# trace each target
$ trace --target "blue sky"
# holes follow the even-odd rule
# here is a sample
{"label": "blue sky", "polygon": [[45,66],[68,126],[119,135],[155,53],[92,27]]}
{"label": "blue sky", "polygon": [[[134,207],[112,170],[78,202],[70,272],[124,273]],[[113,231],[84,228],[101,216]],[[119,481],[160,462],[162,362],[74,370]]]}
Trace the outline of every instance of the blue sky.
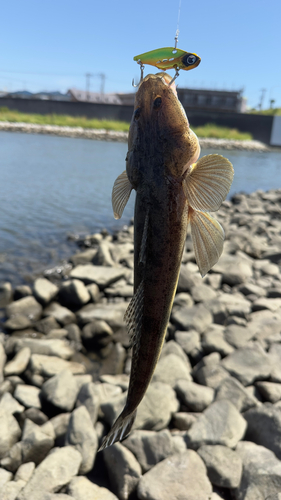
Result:
{"label": "blue sky", "polygon": [[[59,90],[65,92],[70,86],[85,89],[87,71],[96,75],[102,73],[106,74],[105,92],[127,92],[132,90],[131,83],[133,77],[138,80],[140,71],[133,57],[137,54],[164,46],[173,46],[178,17],[179,0],[164,1],[156,0],[100,0],[49,0],[45,2],[34,0],[2,2],[0,13],[1,20],[0,39],[1,46],[0,59],[0,90],[5,89],[12,91],[23,89],[34,91],[45,90]],[[248,105],[252,107],[259,103],[262,89],[266,89],[263,107],[268,107],[270,98],[277,100],[275,105],[281,107],[281,4],[280,0],[200,0],[196,2],[189,0],[181,0],[179,48],[199,54],[202,60],[200,67],[188,72],[182,71],[177,81],[180,87],[196,87],[233,90],[244,88],[244,94],[248,99]],[[100,77],[94,76],[91,80],[91,91],[100,91]],[[147,66],[144,73],[156,72],[153,67]]]}

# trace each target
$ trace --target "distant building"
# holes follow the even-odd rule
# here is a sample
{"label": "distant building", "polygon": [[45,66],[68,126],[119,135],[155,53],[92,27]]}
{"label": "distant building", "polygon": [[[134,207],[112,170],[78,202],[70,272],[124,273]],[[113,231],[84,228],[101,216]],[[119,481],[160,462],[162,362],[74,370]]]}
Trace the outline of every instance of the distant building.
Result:
{"label": "distant building", "polygon": [[113,104],[123,104],[118,94],[114,93],[101,94],[101,93],[90,92],[73,88],[71,88],[68,92],[71,101],[79,101],[92,103]]}
{"label": "distant building", "polygon": [[246,112],[246,99],[242,95],[242,90],[238,91],[226,91],[212,90],[200,89],[178,88],[177,91],[179,99],[185,108],[192,108],[194,109],[233,112]]}

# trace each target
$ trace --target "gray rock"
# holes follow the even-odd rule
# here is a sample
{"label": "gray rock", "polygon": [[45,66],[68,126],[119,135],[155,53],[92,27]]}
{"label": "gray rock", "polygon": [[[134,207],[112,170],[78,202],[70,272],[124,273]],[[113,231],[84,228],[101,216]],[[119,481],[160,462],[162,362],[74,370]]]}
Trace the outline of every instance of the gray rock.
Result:
{"label": "gray rock", "polygon": [[21,430],[18,424],[16,419],[11,414],[7,412],[0,408],[0,458],[4,457],[9,450],[19,439],[21,435]]}
{"label": "gray rock", "polygon": [[24,297],[32,295],[32,291],[29,285],[19,285],[15,287],[14,296],[14,300],[17,300]]}
{"label": "gray rock", "polygon": [[13,302],[6,307],[6,313],[8,318],[12,318],[19,315],[21,316],[25,316],[34,322],[40,319],[42,312],[42,307],[36,300],[33,296],[28,296]]}
{"label": "gray rock", "polygon": [[51,338],[62,339],[64,338],[68,335],[68,331],[64,328],[60,328],[52,330],[46,335],[46,338]]}
{"label": "gray rock", "polygon": [[209,311],[212,315],[213,319],[214,324],[220,324],[224,325],[226,321],[228,316],[228,312],[226,307],[225,304],[220,301],[218,296],[218,298],[210,300],[204,302],[204,305]]}
{"label": "gray rock", "polygon": [[252,283],[248,282],[239,286],[239,291],[245,295],[246,296],[252,294],[254,294],[259,297],[263,297],[266,296],[266,292],[265,289]]}
{"label": "gray rock", "polygon": [[246,299],[242,294],[236,293],[234,294],[224,293],[217,298],[218,302],[223,306],[224,306],[228,315],[236,316],[244,318],[247,318],[247,315],[250,314],[252,305],[250,301]]}
{"label": "gray rock", "polygon": [[217,331],[213,330],[204,333],[202,337],[201,344],[204,352],[208,354],[212,352],[219,352],[222,356],[226,356],[231,353],[234,349],[224,338],[223,331]]}
{"label": "gray rock", "polygon": [[281,415],[280,408],[271,405],[267,406],[263,405],[259,407],[251,409],[244,413],[244,417],[248,425],[245,439],[252,441],[259,445],[264,446],[275,453],[277,458],[281,459]]}
{"label": "gray rock", "polygon": [[82,281],[75,279],[63,282],[60,291],[60,297],[63,303],[72,306],[82,306],[91,300],[91,296],[85,285]]}
{"label": "gray rock", "polygon": [[102,320],[95,320],[85,325],[82,331],[82,338],[84,342],[88,349],[94,350],[98,347],[103,347],[112,341],[113,331],[106,321]]}
{"label": "gray rock", "polygon": [[176,342],[174,340],[170,340],[170,341],[164,343],[160,356],[160,360],[161,359],[171,354],[175,355],[181,358],[181,359],[188,367],[190,372],[191,370],[191,365],[188,357],[185,353],[181,346]]}
{"label": "gray rock", "polygon": [[187,412],[178,412],[173,415],[173,427],[182,431],[187,430],[191,429],[190,428],[197,419],[198,415]]}
{"label": "gray rock", "polygon": [[234,347],[237,348],[243,347],[247,342],[253,338],[255,334],[254,330],[246,327],[235,324],[231,324],[226,327],[224,335],[227,342]]}
{"label": "gray rock", "polygon": [[124,315],[129,303],[124,302],[119,302],[117,303],[93,304],[88,304],[82,308],[77,312],[77,317],[79,322],[83,324],[89,323],[94,320],[102,320],[107,322],[112,329],[117,329],[124,326]]}
{"label": "gray rock", "polygon": [[123,373],[124,364],[126,356],[126,351],[120,342],[118,342],[115,344],[113,343],[108,346],[108,351],[106,359],[103,362],[100,371],[100,375],[107,374],[115,375]]}
{"label": "gray rock", "polygon": [[196,330],[191,330],[187,331],[176,331],[175,334],[175,338],[176,342],[180,345],[185,352],[187,354],[188,354],[192,353],[195,349],[200,350],[201,345],[200,344],[200,336]]}
{"label": "gray rock", "polygon": [[18,496],[18,500],[31,500],[31,498],[35,500],[35,495],[43,491],[53,493],[60,490],[62,486],[68,484],[75,475],[77,475],[80,465],[82,459],[80,453],[71,446],[67,446],[62,448],[55,448],[39,465],[35,470],[31,478]]}
{"label": "gray rock", "polygon": [[125,273],[125,268],[110,267],[99,265],[97,266],[89,264],[84,265],[79,265],[70,272],[70,277],[76,279],[83,281],[86,284],[96,283],[100,289],[104,289],[113,283],[124,277]]}
{"label": "gray rock", "polygon": [[32,326],[32,320],[25,316],[21,314],[18,315],[13,317],[9,319],[5,322],[5,328],[9,330],[23,330]]}
{"label": "gray rock", "polygon": [[141,475],[141,467],[132,453],[126,448],[119,443],[116,444],[103,450],[103,456],[109,477],[114,490],[121,500],[128,500],[129,496],[136,488]]}
{"label": "gray rock", "polygon": [[15,475],[15,481],[22,480],[26,482],[28,482],[35,468],[35,463],[33,462],[27,462],[29,463],[22,464],[18,469]]}
{"label": "gray rock", "polygon": [[4,459],[3,457],[1,461],[1,466],[8,470],[12,472],[15,472],[21,464],[22,462],[22,441],[20,441],[16,443],[6,452]]}
{"label": "gray rock", "polygon": [[[150,384],[144,397],[138,408],[136,420],[134,426],[135,429],[157,430],[161,430],[166,427],[169,423],[173,414],[178,411],[179,405],[175,392],[169,385],[159,382],[155,382]],[[108,424],[112,425],[115,420],[121,412],[124,406],[126,399],[126,393],[124,393],[108,401],[101,404],[101,409]]]}
{"label": "gray rock", "polygon": [[43,384],[41,392],[42,397],[46,399],[49,402],[65,411],[71,411],[73,410],[78,393],[78,387],[75,378],[69,370],[64,370],[56,375],[52,377]]}
{"label": "gray rock", "polygon": [[190,366],[175,354],[169,354],[160,359],[157,365],[153,378],[153,382],[162,382],[170,385],[174,388],[176,384],[179,379],[183,379],[187,381],[191,381],[192,379],[190,372]]}
{"label": "gray rock", "polygon": [[50,356],[39,354],[32,354],[30,362],[30,367],[32,371],[45,377],[51,377],[57,374],[66,369],[68,369],[73,374],[81,374],[85,373],[86,369],[82,364],[60,358],[56,356]]}
{"label": "gray rock", "polygon": [[166,429],[159,432],[140,430],[135,430],[122,444],[132,452],[141,466],[143,474],[149,470],[162,460],[173,454],[173,440],[169,431]]}
{"label": "gray rock", "polygon": [[262,297],[253,302],[252,311],[257,311],[261,310],[268,309],[273,312],[277,311],[281,306],[281,298],[270,298]]}
{"label": "gray rock", "polygon": [[11,301],[13,296],[13,292],[11,283],[7,282],[0,284],[0,308],[6,307]]}
{"label": "gray rock", "polygon": [[70,259],[74,266],[83,265],[87,264],[91,262],[95,256],[97,252],[97,248],[91,248],[87,250],[82,252],[79,252],[72,256]]}
{"label": "gray rock", "polygon": [[18,413],[22,413],[25,409],[24,406],[20,405],[13,397],[9,392],[5,392],[1,398],[0,405],[0,410],[2,410],[5,412],[12,414]]}
{"label": "gray rock", "polygon": [[[117,397],[117,400],[121,395],[121,399],[124,398],[121,387],[107,383],[103,383],[99,384],[94,384],[94,389],[93,391],[95,396],[97,397],[100,404],[107,403],[114,398]],[[83,392],[86,396],[87,398],[88,389],[86,388],[85,394],[83,390]],[[93,405],[96,405],[95,400],[93,400]],[[79,401],[83,401],[83,394],[82,397]],[[90,412],[88,406],[88,411]],[[92,392],[92,390],[88,393]],[[80,394],[79,397],[80,399]]]}
{"label": "gray rock", "polygon": [[[229,378],[229,373],[220,365],[206,365],[198,369],[195,373],[195,378],[200,384],[205,385],[214,389],[217,389],[221,384],[223,380]],[[219,354],[217,353],[211,353],[214,354]]]}
{"label": "gray rock", "polygon": [[259,391],[266,401],[268,401],[272,403],[275,403],[281,399],[281,385],[280,383],[268,382],[257,382],[256,385]]}
{"label": "gray rock", "polygon": [[200,412],[206,409],[213,401],[215,392],[213,388],[204,386],[197,384],[192,381],[178,380],[175,386],[175,390],[183,404],[189,409],[196,412]]}
{"label": "gray rock", "polygon": [[25,482],[21,480],[17,481],[11,481],[5,484],[1,492],[1,500],[16,500],[18,494],[22,489],[25,484]]}
{"label": "gray rock", "polygon": [[193,286],[201,284],[202,280],[201,276],[198,272],[198,268],[195,263],[190,262],[185,265],[181,265],[178,283],[177,289],[177,293],[185,292],[189,292]]}
{"label": "gray rock", "polygon": [[211,287],[207,285],[202,283],[201,285],[198,285],[191,288],[191,295],[194,301],[197,302],[203,302],[207,300],[211,300],[215,298],[216,298],[217,294],[216,293]]}
{"label": "gray rock", "polygon": [[67,490],[71,497],[77,500],[119,500],[114,494],[104,487],[100,487],[96,484],[92,483],[88,478],[79,476],[81,477],[74,477],[67,486]]}
{"label": "gray rock", "polygon": [[216,401],[221,400],[228,400],[232,402],[239,412],[243,412],[253,407],[256,407],[259,403],[257,399],[249,393],[243,385],[236,379],[232,377],[228,377],[222,381],[217,389],[215,397]]}
{"label": "gray rock", "polygon": [[237,488],[240,483],[242,472],[242,460],[236,452],[224,446],[218,445],[210,446],[212,445],[202,445],[197,452],[206,465],[208,476],[212,484],[224,488]]}
{"label": "gray rock", "polygon": [[71,323],[75,323],[76,322],[76,318],[74,313],[65,307],[61,306],[60,304],[56,302],[52,302],[50,305],[45,308],[43,312],[44,316],[50,316],[54,317],[56,321],[60,324],[64,326]]}
{"label": "gray rock", "polygon": [[41,407],[41,403],[39,395],[40,393],[40,389],[36,387],[30,386],[32,385],[19,384],[16,388],[14,393],[14,397],[22,404],[27,408],[34,407],[40,409]]}
{"label": "gray rock", "polygon": [[174,299],[173,305],[173,309],[174,311],[177,309],[184,307],[192,307],[194,304],[194,302],[192,298],[188,293],[183,292],[181,293],[177,293]]}
{"label": "gray rock", "polygon": [[100,295],[100,291],[98,286],[94,283],[92,283],[86,287],[90,295],[91,299],[91,301],[95,303],[99,301]]}
{"label": "gray rock", "polygon": [[[54,445],[54,432],[52,427],[50,423],[44,424],[43,426],[39,426],[30,420],[26,418],[24,425],[22,437],[22,462],[25,463],[29,462],[33,462],[37,465],[42,462],[42,461],[53,447]],[[45,424],[47,426],[45,429]]]}
{"label": "gray rock", "polygon": [[271,451],[261,446],[259,446],[251,442],[240,442],[237,446],[236,451],[243,463],[243,472],[241,481],[239,487],[234,492],[234,498],[237,500],[249,500],[266,499],[270,498],[270,495],[278,494],[281,490],[281,463]]}
{"label": "gray rock", "polygon": [[71,414],[72,413],[61,413],[49,420],[52,425],[54,430],[55,436],[56,439],[66,435],[66,434],[68,427]]}
{"label": "gray rock", "polygon": [[212,486],[208,479],[205,466],[202,460],[197,453],[192,450],[187,450],[183,453],[177,454],[171,456],[159,463],[149,471],[141,477],[138,487],[137,493],[140,500],[171,500],[171,493],[173,500],[206,500],[212,494]]}
{"label": "gray rock", "polygon": [[97,252],[93,260],[93,264],[100,266],[104,266],[109,267],[114,266],[116,265],[112,257],[111,252],[111,251],[114,246],[115,245],[112,245],[111,241],[106,240],[102,240],[99,245],[98,248]]}
{"label": "gray rock", "polygon": [[39,354],[51,356],[58,356],[64,359],[68,359],[75,353],[74,349],[70,346],[68,341],[61,339],[46,339],[42,338],[38,339],[30,338],[24,338],[20,339],[16,339],[15,346],[16,352],[25,347],[28,347],[32,354]]}
{"label": "gray rock", "polygon": [[26,347],[18,351],[14,358],[5,365],[4,372],[5,376],[14,375],[19,375],[24,372],[28,365],[31,353],[30,348]]}
{"label": "gray rock", "polygon": [[188,446],[192,448],[196,449],[204,444],[210,444],[212,445],[219,444],[230,447],[235,447],[238,441],[242,439],[245,433],[247,425],[245,420],[231,402],[224,400],[213,402],[196,421],[187,433]]}
{"label": "gray rock", "polygon": [[79,471],[79,474],[87,474],[93,467],[98,447],[98,441],[97,434],[93,426],[89,413],[85,406],[81,406],[73,411],[70,418],[65,443],[67,445],[71,445],[80,452],[82,459]]}
{"label": "gray rock", "polygon": [[222,281],[227,284],[231,286],[238,285],[247,281],[252,277],[252,266],[249,260],[236,255],[232,255],[224,254],[220,258],[217,264],[212,268],[213,272],[222,274]]}
{"label": "gray rock", "polygon": [[4,347],[2,343],[0,343],[0,382],[1,384],[4,380],[4,368],[6,361],[7,358]]}
{"label": "gray rock", "polygon": [[51,301],[57,294],[59,289],[58,288],[58,287],[45,278],[39,278],[35,280],[34,285],[34,293],[35,297],[39,302],[44,304],[45,305]]}
{"label": "gray rock", "polygon": [[222,366],[227,370],[244,385],[249,385],[258,380],[262,380],[268,378],[271,372],[272,366],[271,368],[270,360],[267,354],[259,344],[253,344],[255,345],[248,346],[238,349],[222,360]]}
{"label": "gray rock", "polygon": [[91,382],[82,385],[80,389],[77,397],[76,406],[79,407],[82,405],[86,407],[92,423],[92,425],[95,425],[98,417],[98,413],[100,404],[100,399],[99,394],[96,389],[95,384]]}
{"label": "gray rock", "polygon": [[36,408],[32,407],[33,408],[26,409],[24,413],[24,417],[27,418],[35,423],[40,426],[41,426],[47,422],[48,420],[48,418],[43,412]]}
{"label": "gray rock", "polygon": [[198,304],[194,306],[189,308],[181,308],[172,313],[171,319],[176,325],[178,327],[183,330],[195,330],[199,333],[203,333],[211,324],[213,320],[212,315],[206,308],[203,304]]}
{"label": "gray rock", "polygon": [[122,390],[124,391],[128,389],[129,383],[129,376],[126,374],[122,374],[118,375],[102,375],[100,378],[101,382],[106,382],[104,383],[115,385],[121,387]]}
{"label": "gray rock", "polygon": [[8,482],[12,480],[13,476],[14,475],[10,472],[5,470],[6,469],[0,468],[0,491],[1,491],[4,485]]}
{"label": "gray rock", "polygon": [[59,324],[55,319],[55,318],[51,316],[47,316],[39,321],[35,324],[35,327],[37,331],[47,335],[51,330],[59,328]]}

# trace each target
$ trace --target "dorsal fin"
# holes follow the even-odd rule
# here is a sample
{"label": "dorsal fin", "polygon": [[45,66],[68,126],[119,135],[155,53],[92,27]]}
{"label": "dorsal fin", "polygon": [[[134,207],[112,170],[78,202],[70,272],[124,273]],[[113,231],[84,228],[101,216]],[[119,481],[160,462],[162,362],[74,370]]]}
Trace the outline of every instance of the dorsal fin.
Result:
{"label": "dorsal fin", "polygon": [[128,332],[130,336],[130,346],[132,347],[137,344],[141,329],[143,313],[144,297],[144,285],[142,280],[136,292],[132,298],[127,309],[125,314],[124,319],[128,327]]}
{"label": "dorsal fin", "polygon": [[203,156],[197,163],[194,164],[183,182],[183,187],[188,203],[194,210],[207,211],[217,211],[228,194],[233,179],[234,171],[231,162],[222,156],[217,154]]}
{"label": "dorsal fin", "polygon": [[132,186],[128,178],[126,170],[125,169],[117,178],[114,183],[112,193],[112,205],[115,219],[120,219],[122,215],[124,209],[129,199],[132,188]]}
{"label": "dorsal fin", "polygon": [[207,212],[194,211],[190,206],[189,211],[189,216],[191,227],[191,235],[197,264],[202,277],[216,264],[223,250],[224,230],[217,220]]}

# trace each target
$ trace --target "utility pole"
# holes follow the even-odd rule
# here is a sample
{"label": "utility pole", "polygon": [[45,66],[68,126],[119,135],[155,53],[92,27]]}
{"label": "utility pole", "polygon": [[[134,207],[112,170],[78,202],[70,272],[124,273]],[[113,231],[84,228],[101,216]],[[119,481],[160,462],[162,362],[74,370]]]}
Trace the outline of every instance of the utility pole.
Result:
{"label": "utility pole", "polygon": [[95,75],[90,73],[86,73],[86,99],[89,100],[90,100],[90,78]]}
{"label": "utility pole", "polygon": [[260,112],[262,109],[262,107],[265,94],[266,90],[264,87],[262,90],[261,88],[261,94],[259,106]]}
{"label": "utility pole", "polygon": [[102,97],[104,95],[105,81],[106,75],[104,73],[100,73],[101,82],[100,93]]}

